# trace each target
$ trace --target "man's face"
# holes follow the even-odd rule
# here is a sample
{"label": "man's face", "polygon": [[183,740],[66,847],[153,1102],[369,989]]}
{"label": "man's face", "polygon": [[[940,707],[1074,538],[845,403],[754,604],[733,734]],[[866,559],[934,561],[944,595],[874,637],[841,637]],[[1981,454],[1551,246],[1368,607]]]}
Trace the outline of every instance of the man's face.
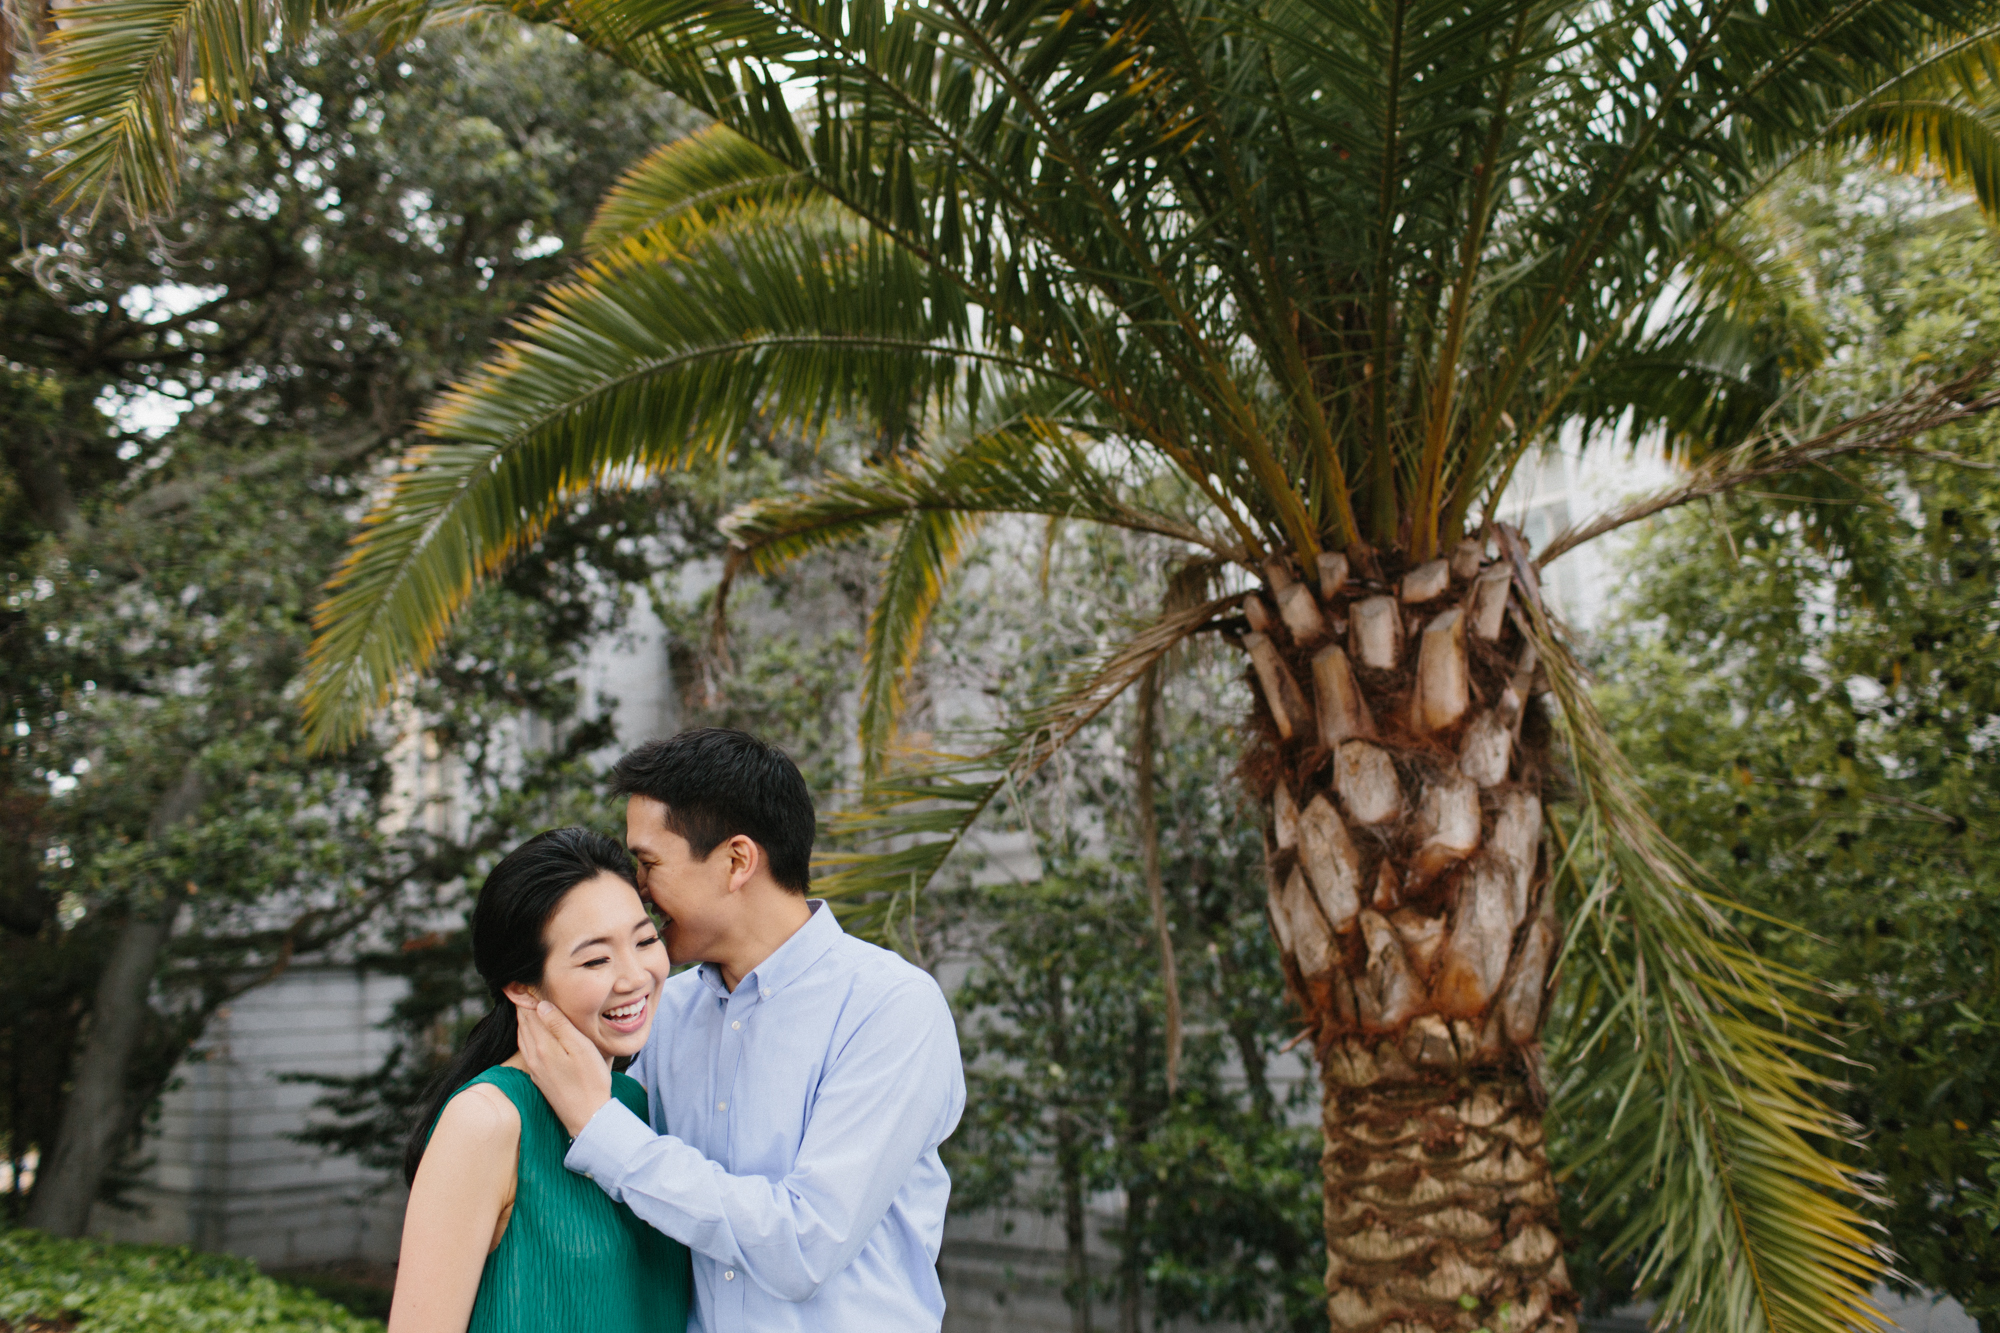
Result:
{"label": "man's face", "polygon": [[665,827],[666,806],[652,798],[634,795],[627,802],[627,843],[637,862],[639,887],[666,919],[663,933],[672,963],[711,961],[710,950],[723,938],[735,903],[728,891],[732,863],[725,843],[714,849],[705,861],[694,858],[687,840]]}

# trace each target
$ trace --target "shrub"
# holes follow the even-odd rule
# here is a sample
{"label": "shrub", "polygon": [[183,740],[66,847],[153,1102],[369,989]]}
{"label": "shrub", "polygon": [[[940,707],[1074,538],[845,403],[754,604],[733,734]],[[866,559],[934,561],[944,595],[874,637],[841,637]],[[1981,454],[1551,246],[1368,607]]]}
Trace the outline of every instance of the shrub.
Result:
{"label": "shrub", "polygon": [[382,1326],[321,1298],[281,1284],[261,1274],[251,1261],[181,1248],[60,1239],[30,1229],[0,1233],[0,1327],[32,1328],[38,1320],[76,1329],[76,1333],[298,1333],[379,1333]]}

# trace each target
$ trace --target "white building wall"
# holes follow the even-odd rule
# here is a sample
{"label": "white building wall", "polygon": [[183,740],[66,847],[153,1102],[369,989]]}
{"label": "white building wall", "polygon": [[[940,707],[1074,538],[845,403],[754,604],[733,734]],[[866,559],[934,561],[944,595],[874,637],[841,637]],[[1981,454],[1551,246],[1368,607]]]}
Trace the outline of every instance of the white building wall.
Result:
{"label": "white building wall", "polygon": [[324,1153],[290,1138],[306,1125],[321,1086],[282,1081],[283,1073],[354,1075],[374,1069],[385,1056],[391,1039],[379,1026],[402,991],[403,982],[345,967],[299,965],[219,1010],[197,1050],[181,1065],[146,1146],[152,1163],[132,1197],[137,1211],[97,1207],[91,1230],[117,1239],[186,1245],[248,1256],[268,1266],[294,1266],[356,1259],[393,1261],[399,1240],[403,1195],[400,1183],[368,1171],[351,1158]]}

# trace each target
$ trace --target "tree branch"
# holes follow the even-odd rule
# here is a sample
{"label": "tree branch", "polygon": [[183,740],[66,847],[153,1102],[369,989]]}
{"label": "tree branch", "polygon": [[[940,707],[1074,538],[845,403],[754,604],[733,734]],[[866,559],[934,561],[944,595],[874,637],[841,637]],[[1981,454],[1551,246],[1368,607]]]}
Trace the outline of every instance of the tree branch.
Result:
{"label": "tree branch", "polygon": [[1697,468],[1687,482],[1633,501],[1555,534],[1535,565],[1545,567],[1564,553],[1617,529],[1687,503],[1726,492],[1753,481],[1788,474],[1842,457],[1871,452],[1893,452],[1985,470],[2000,470],[2000,466],[1941,451],[1905,448],[1904,442],[1923,432],[2000,407],[2000,389],[1972,397],[1971,393],[1992,375],[1993,364],[1986,361],[1952,383],[1914,390],[1885,405],[1812,438],[1767,452],[1769,444],[1782,436],[1776,432],[1751,440]]}

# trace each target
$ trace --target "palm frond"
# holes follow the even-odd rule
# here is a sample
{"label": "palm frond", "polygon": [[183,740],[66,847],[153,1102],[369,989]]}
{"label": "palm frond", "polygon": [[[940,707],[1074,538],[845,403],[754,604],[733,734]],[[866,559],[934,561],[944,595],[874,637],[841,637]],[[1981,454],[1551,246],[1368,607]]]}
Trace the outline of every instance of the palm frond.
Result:
{"label": "palm frond", "polygon": [[850,541],[893,522],[901,528],[885,564],[870,625],[862,685],[861,736],[866,777],[877,777],[902,711],[902,688],[920,647],[924,626],[965,546],[984,515],[1008,513],[1081,520],[1169,537],[1214,551],[1218,544],[1198,527],[1132,503],[1121,495],[1119,472],[1107,463],[1118,452],[1107,445],[1092,451],[1052,419],[1028,417],[970,437],[956,448],[915,456],[897,455],[853,475],[835,474],[800,492],[750,501],[723,520],[733,546],[727,584],[741,565],[767,574],[811,552]]}
{"label": "palm frond", "polygon": [[61,199],[115,196],[140,215],[166,211],[174,201],[186,122],[196,104],[228,121],[250,97],[272,43],[293,40],[330,13],[326,0],[86,0],[56,7],[30,95],[35,131],[55,138],[53,180]]}
{"label": "palm frond", "polygon": [[1575,893],[1562,959],[1565,993],[1582,997],[1555,1034],[1560,1071],[1554,1098],[1566,1123],[1588,1122],[1593,1109],[1607,1128],[1567,1169],[1609,1165],[1594,1209],[1626,1201],[1632,1209],[1611,1255],[1636,1258],[1643,1292],[1658,1298],[1661,1323],[1702,1333],[1846,1333],[1880,1318],[1868,1295],[1888,1263],[1880,1238],[1853,1206],[1865,1194],[1859,1179],[1820,1146],[1851,1143],[1851,1126],[1817,1095],[1827,1085],[1805,1058],[1825,1054],[1808,981],[1764,960],[1731,930],[1727,903],[1653,822],[1640,787],[1595,711],[1583,669],[1534,597],[1524,628],[1540,652],[1577,787],[1579,815],[1572,834],[1554,826]]}
{"label": "palm frond", "polygon": [[905,686],[921,650],[925,630],[951,576],[981,525],[980,516],[950,509],[926,509],[906,517],[884,562],[868,627],[860,690],[859,729],[865,779],[879,777],[902,716]]}
{"label": "palm frond", "polygon": [[1866,145],[1884,166],[1910,173],[1933,171],[1953,185],[1972,190],[1981,208],[1990,216],[2000,215],[2000,113],[1990,93],[1978,99],[1904,96],[1875,102],[1851,118],[1848,139]]}
{"label": "palm frond", "polygon": [[1115,448],[1102,445],[1095,454],[1057,421],[1028,416],[973,435],[957,447],[893,458],[852,475],[835,474],[800,492],[750,501],[723,520],[724,532],[759,572],[767,573],[811,551],[849,541],[867,531],[922,511],[945,510],[985,514],[1016,513],[1079,520],[1164,536],[1248,561],[1250,553],[1221,541],[1193,523],[1136,503],[1121,493],[1119,470],[1111,463]]}
{"label": "palm frond", "polygon": [[1995,121],[1994,91],[2000,80],[2000,30],[1988,21],[1987,26],[1941,42],[1833,117],[1825,140],[1830,145],[1864,148],[1887,167],[1914,174],[1936,173],[1959,188],[1970,188],[1988,217],[2000,215],[2000,124]]}
{"label": "palm frond", "polygon": [[562,505],[587,490],[733,448],[752,420],[809,433],[843,412],[894,421],[951,384],[964,330],[955,307],[934,300],[922,277],[897,251],[785,211],[769,216],[752,206],[689,238],[669,264],[648,256],[595,265],[553,291],[488,365],[433,406],[424,425],[445,441],[412,450],[368,519],[319,609],[305,700],[311,732],[318,744],[343,744],[405,672],[421,668],[472,589],[538,536]]}
{"label": "palm frond", "polygon": [[1535,563],[1544,566],[1571,550],[1619,528],[1694,501],[1721,494],[1750,483],[1829,465],[1840,459],[1873,453],[1914,453],[1977,468],[1990,465],[1909,448],[1909,442],[1922,433],[2000,407],[2000,388],[1986,388],[1995,371],[1992,363],[1982,363],[1949,383],[1920,385],[1879,408],[1855,416],[1804,441],[1765,434],[1705,461],[1681,482],[1565,528],[1554,535]]}
{"label": "palm frond", "polygon": [[986,750],[969,756],[937,756],[921,766],[891,773],[864,787],[856,810],[834,814],[825,821],[829,835],[848,848],[821,856],[814,891],[841,902],[844,924],[883,935],[897,903],[914,903],[984,811],[1009,787],[1026,781],[1149,669],[1192,636],[1203,631],[1240,601],[1240,593],[1168,610],[1124,642],[1078,662],[1051,697],[1001,734]]}
{"label": "palm frond", "polygon": [[724,209],[747,202],[772,203],[805,198],[811,189],[807,179],[724,125],[712,125],[655,149],[627,170],[602,200],[584,238],[586,254],[601,259],[618,244],[685,220],[713,221]]}

